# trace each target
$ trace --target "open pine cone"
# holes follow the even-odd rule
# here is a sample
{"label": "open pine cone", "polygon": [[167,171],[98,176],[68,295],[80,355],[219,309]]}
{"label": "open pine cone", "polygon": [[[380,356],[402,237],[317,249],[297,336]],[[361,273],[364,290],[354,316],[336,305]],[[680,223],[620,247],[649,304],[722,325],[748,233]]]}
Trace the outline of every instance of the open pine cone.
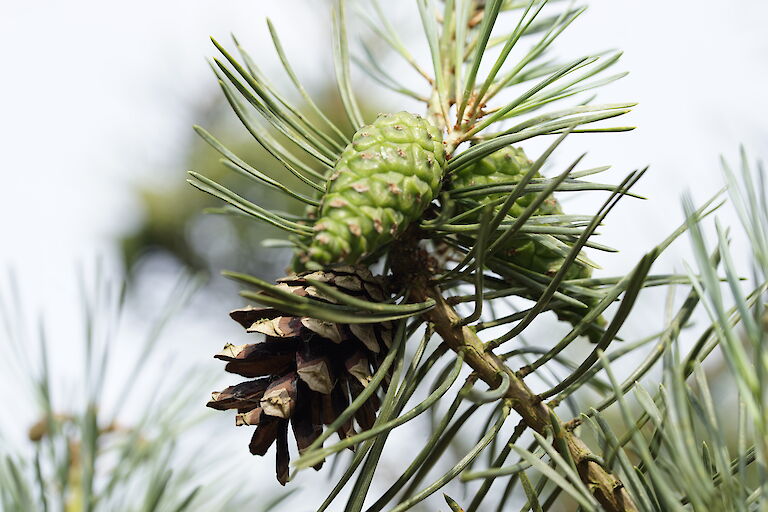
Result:
{"label": "open pine cone", "polygon": [[[231,312],[230,316],[249,332],[264,334],[264,341],[237,346],[230,344],[213,357],[227,362],[226,371],[252,379],[214,393],[206,406],[220,410],[237,409],[236,425],[256,425],[249,447],[253,455],[264,455],[273,443],[277,443],[276,468],[277,479],[283,485],[287,482],[289,461],[288,426],[290,422],[299,452],[303,452],[322,432],[323,426],[332,423],[363,390],[383,358],[392,341],[392,325],[387,322],[375,324],[340,324],[287,314],[275,309],[248,306]],[[308,283],[307,279],[315,280],[337,288],[345,293],[368,301],[381,302],[388,297],[382,279],[373,276],[366,268],[357,266],[338,266],[325,271],[307,272],[278,279],[278,286],[297,295],[325,302],[333,302]],[[373,424],[381,401],[374,393],[357,412],[354,418],[361,429],[369,429]],[[342,439],[355,432],[351,421],[337,431]]]}

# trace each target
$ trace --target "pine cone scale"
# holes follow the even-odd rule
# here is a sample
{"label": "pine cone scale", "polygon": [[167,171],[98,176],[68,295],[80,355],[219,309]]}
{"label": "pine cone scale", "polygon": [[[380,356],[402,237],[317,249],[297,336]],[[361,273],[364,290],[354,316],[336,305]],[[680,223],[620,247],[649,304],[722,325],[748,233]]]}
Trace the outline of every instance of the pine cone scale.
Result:
{"label": "pine cone scale", "polygon": [[257,407],[260,403],[262,397],[269,384],[268,379],[258,379],[260,380],[248,381],[227,388],[220,392],[213,392],[211,401],[207,402],[207,406],[218,410],[239,409],[243,409]]}
{"label": "pine cone scale", "polygon": [[249,446],[250,454],[263,456],[272,445],[277,437],[280,419],[263,414],[252,436]]}
{"label": "pine cone scale", "polygon": [[230,345],[225,346],[224,350],[213,357],[228,362],[224,369],[230,373],[234,373],[249,378],[260,377],[284,371],[291,366],[295,357],[295,350],[298,345],[295,341],[288,340],[284,341],[271,341],[266,342],[236,346]]}
{"label": "pine cone scale", "polygon": [[303,453],[322,433],[322,404],[318,401],[311,399],[309,390],[300,386],[299,393],[301,396],[297,402],[297,406],[291,419],[291,424],[299,453]]}
{"label": "pine cone scale", "polygon": [[301,379],[311,390],[326,394],[330,393],[335,383],[335,378],[332,371],[331,362],[322,349],[315,340],[309,340],[301,351],[296,352],[297,373]]}
{"label": "pine cone scale", "polygon": [[297,372],[291,372],[272,382],[265,391],[260,403],[263,411],[266,415],[287,419],[291,417],[296,404],[298,390],[297,386],[298,376]]}
{"label": "pine cone scale", "polygon": [[258,425],[261,420],[262,414],[263,416],[263,411],[261,407],[257,407],[251,411],[238,413],[236,416],[236,426],[253,426]]}
{"label": "pine cone scale", "polygon": [[287,483],[289,476],[289,469],[290,457],[288,443],[288,421],[280,421],[278,424],[276,455],[276,474],[278,482],[283,486]]}

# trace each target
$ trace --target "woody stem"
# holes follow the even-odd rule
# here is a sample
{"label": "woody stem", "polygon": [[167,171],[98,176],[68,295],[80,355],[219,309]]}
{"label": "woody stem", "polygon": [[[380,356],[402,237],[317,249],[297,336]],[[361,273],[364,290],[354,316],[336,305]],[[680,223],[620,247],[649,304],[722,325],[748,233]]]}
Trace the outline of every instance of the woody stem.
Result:
{"label": "woody stem", "polygon": [[430,282],[431,270],[428,256],[411,241],[396,248],[392,260],[392,269],[395,277],[410,283],[410,299],[418,303],[433,298],[436,302],[435,307],[424,314],[425,319],[432,324],[445,343],[455,352],[464,354],[464,360],[485,383],[494,388],[500,384],[503,373],[509,377],[509,386],[505,397],[528,427],[543,435],[552,428],[552,421],[560,422],[563,437],[562,450],[566,450],[575,463],[581,479],[604,509],[609,512],[637,512],[637,508],[621,481],[598,463],[599,459],[577,435],[566,429],[548,405],[541,401],[518,374],[510,368],[492,351],[487,351],[483,342],[472,328],[461,325],[461,319],[454,309],[448,304],[439,289]]}
{"label": "woody stem", "polygon": [[[425,314],[426,319],[434,325],[436,331],[454,352],[464,352],[466,362],[482,380],[492,387],[498,386],[503,372],[509,376],[510,384],[505,398],[509,400],[512,406],[530,428],[543,435],[551,428],[553,411],[537,397],[520,377],[513,371],[494,353],[485,351],[484,344],[473,330],[465,326],[459,326],[460,318],[437,289],[420,286],[413,290],[412,299],[422,301],[432,297],[437,303],[436,307]],[[605,510],[612,512],[636,511],[638,510],[619,479],[594,461],[599,459],[593,455],[587,445],[571,431],[566,431],[563,425],[565,445],[575,463],[582,480]]]}

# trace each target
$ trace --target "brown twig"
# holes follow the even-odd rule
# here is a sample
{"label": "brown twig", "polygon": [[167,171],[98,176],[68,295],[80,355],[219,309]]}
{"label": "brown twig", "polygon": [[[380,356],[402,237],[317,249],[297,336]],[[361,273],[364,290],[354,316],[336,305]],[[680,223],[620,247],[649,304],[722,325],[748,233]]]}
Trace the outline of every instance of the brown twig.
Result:
{"label": "brown twig", "polygon": [[[421,302],[431,298],[436,301],[436,306],[424,315],[444,341],[455,352],[464,352],[465,361],[485,383],[494,388],[500,384],[502,372],[509,376],[510,383],[506,397],[528,427],[543,435],[551,428],[551,418],[556,417],[550,407],[541,401],[525,382],[494,353],[486,350],[483,342],[471,328],[460,325],[461,318],[447,302],[438,288],[430,283],[434,272],[434,263],[429,255],[417,246],[417,236],[403,241],[394,248],[391,260],[393,274],[397,280],[410,283],[410,300]],[[565,445],[576,466],[581,479],[604,509],[610,512],[637,512],[637,508],[619,479],[596,462],[597,458],[583,441],[561,423]]]}

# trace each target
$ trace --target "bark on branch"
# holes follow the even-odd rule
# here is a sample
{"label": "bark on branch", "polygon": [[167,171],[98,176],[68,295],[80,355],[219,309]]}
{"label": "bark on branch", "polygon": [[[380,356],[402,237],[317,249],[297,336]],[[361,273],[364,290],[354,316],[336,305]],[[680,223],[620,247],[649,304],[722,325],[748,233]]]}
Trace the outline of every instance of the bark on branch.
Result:
{"label": "bark on branch", "polygon": [[[551,425],[551,418],[556,417],[550,407],[541,401],[525,382],[496,355],[486,350],[482,341],[472,329],[460,326],[460,317],[446,301],[438,288],[430,284],[432,266],[426,253],[410,244],[399,248],[399,254],[393,260],[392,270],[396,276],[410,287],[410,297],[413,301],[421,302],[431,298],[436,301],[436,306],[424,315],[447,345],[455,352],[464,351],[465,361],[485,383],[494,388],[499,385],[502,372],[509,376],[510,382],[506,397],[528,426],[544,436]],[[588,446],[571,431],[561,424],[567,448],[577,467],[581,479],[604,509],[609,512],[638,512],[637,508],[620,480],[596,462],[597,457],[592,454]]]}

